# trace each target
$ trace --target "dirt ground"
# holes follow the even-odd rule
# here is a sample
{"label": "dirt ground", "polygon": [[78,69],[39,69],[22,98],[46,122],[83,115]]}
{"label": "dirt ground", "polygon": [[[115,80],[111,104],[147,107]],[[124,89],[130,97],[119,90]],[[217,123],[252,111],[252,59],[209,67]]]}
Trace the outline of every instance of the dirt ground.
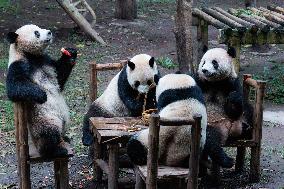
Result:
{"label": "dirt ground", "polygon": [[[54,42],[49,49],[52,56],[59,57],[61,47],[76,47],[79,51],[80,56],[65,90],[66,97],[71,113],[72,124],[67,133],[72,139],[76,154],[70,161],[70,185],[74,188],[94,188],[97,183],[92,182],[90,163],[87,149],[81,145],[81,127],[82,117],[88,106],[88,63],[94,59],[99,63],[112,62],[129,58],[138,53],[147,53],[157,57],[168,57],[176,61],[175,37],[173,36],[175,5],[173,0],[159,1],[171,3],[148,3],[149,1],[139,1],[139,8],[138,19],[131,21],[118,20],[113,17],[114,7],[114,1],[108,0],[91,1],[97,12],[98,22],[95,28],[110,46],[102,47],[98,44],[91,41],[82,33],[57,4],[55,1],[48,0],[42,1],[26,0],[28,1],[19,1],[21,6],[0,13],[0,60],[6,60],[8,56],[8,44],[4,39],[6,32],[14,30],[27,23],[32,23],[52,30],[55,36]],[[262,174],[260,183],[248,183],[248,176],[249,164],[247,158],[246,171],[241,174],[237,174],[232,170],[223,170],[223,188],[269,188],[273,189],[284,188],[284,124],[277,125],[265,122],[263,129],[263,139],[261,163]],[[14,129],[7,132],[0,131],[0,188],[17,188],[17,169],[15,152]],[[241,57],[242,69],[241,73],[262,73],[264,67],[272,67],[275,63],[284,64],[284,45],[275,45],[268,49],[263,54],[255,53],[249,48],[243,48]],[[31,171],[33,188],[54,188],[52,164],[46,163],[33,165]],[[235,0],[228,1],[224,0],[206,0],[202,1],[194,1],[194,6],[218,6],[223,8],[244,6],[243,1]],[[120,189],[133,187],[133,171],[128,169],[120,171],[121,181],[130,181],[128,185],[121,184]],[[210,47],[226,47],[217,43],[218,31],[210,27],[209,31]],[[115,72],[99,73],[100,87],[101,92],[109,80],[114,76]],[[258,0],[259,5],[264,6],[272,4],[284,6],[283,0],[268,1]],[[0,88],[5,81],[6,68],[0,66]],[[161,68],[163,74],[176,71]],[[6,100],[5,94],[0,91],[0,100]],[[235,152],[228,148],[228,152],[234,156]],[[96,188],[106,188],[103,183]],[[209,188],[209,182],[205,182],[205,188]],[[273,107],[273,104],[267,103],[266,107]],[[4,111],[5,107],[0,107],[0,113]],[[279,105],[279,109],[284,110],[284,106]],[[193,34],[194,40],[196,33],[194,29]],[[196,47],[195,39],[193,46]]]}

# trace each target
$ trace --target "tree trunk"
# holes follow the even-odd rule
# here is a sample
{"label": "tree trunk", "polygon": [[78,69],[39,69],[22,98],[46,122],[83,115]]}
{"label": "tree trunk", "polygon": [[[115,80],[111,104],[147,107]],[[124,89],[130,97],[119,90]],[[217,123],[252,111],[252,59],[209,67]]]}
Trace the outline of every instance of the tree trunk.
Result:
{"label": "tree trunk", "polygon": [[179,66],[180,71],[186,74],[189,70],[189,64],[190,66],[191,73],[194,73],[193,59],[192,54],[192,42],[191,38],[192,18],[192,0],[177,0],[177,12],[175,20],[176,23],[175,32],[177,51],[177,55]]}
{"label": "tree trunk", "polygon": [[136,18],[137,18],[137,4],[136,0],[116,0],[115,13],[115,17],[121,19],[125,19],[132,20]]}
{"label": "tree trunk", "polygon": [[256,0],[245,0],[245,6],[248,7],[255,7],[256,5]]}

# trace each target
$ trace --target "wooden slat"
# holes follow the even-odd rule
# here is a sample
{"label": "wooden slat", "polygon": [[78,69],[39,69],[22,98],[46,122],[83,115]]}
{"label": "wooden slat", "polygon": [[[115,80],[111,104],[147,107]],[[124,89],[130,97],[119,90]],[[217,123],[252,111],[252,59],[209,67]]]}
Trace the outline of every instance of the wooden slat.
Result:
{"label": "wooden slat", "polygon": [[218,29],[223,29],[230,28],[229,26],[221,22],[213,17],[202,11],[196,8],[193,8],[192,11],[193,16],[199,17],[200,18],[206,21],[211,25],[212,25]]}
{"label": "wooden slat", "polygon": [[264,17],[265,15],[265,18],[269,20],[279,24],[283,26],[284,26],[284,14],[282,18],[282,15],[279,16],[271,11],[270,11],[266,9],[262,9],[261,7],[258,9],[257,10],[261,11],[261,13]]}
{"label": "wooden slat", "polygon": [[114,144],[108,144],[109,158],[108,164],[109,163],[108,169],[109,167],[108,182],[108,189],[118,189],[118,181],[119,167],[118,162],[119,144],[118,143]]}
{"label": "wooden slat", "polygon": [[268,9],[279,13],[284,15],[284,8],[277,6],[267,6]]}
{"label": "wooden slat", "polygon": [[[238,17],[254,24],[258,27],[264,32],[268,32],[270,29],[270,27],[266,24],[258,20],[253,17],[242,14],[238,16]],[[231,8],[227,11],[230,13],[235,15],[238,12],[235,9]]]}
{"label": "wooden slat", "polygon": [[125,65],[127,64],[127,60],[123,60],[119,63],[113,63],[97,64],[97,65],[96,69],[100,71],[115,70],[122,69],[124,66]]}
{"label": "wooden slat", "polygon": [[[159,165],[161,166],[158,166],[158,176],[157,176],[159,180],[162,179],[169,179],[186,178],[188,175],[189,169],[187,168],[175,167],[163,166]],[[147,174],[147,166],[145,165],[143,166],[137,166],[139,173],[143,178],[145,180],[146,180]]]}
{"label": "wooden slat", "polygon": [[203,8],[202,10],[206,13],[210,15],[220,21],[221,21],[232,28],[237,29],[238,31],[242,32],[246,31],[246,27],[239,23],[222,14],[211,8]]}
{"label": "wooden slat", "polygon": [[273,10],[269,9],[263,7],[258,8],[262,11],[271,13],[272,14],[282,19],[284,19],[284,15],[272,9]]}
{"label": "wooden slat", "polygon": [[255,24],[248,22],[233,15],[227,12],[219,7],[213,7],[213,9],[217,10],[217,11],[225,16],[226,16],[231,19],[235,21],[248,28],[255,30],[257,30],[257,26]]}
{"label": "wooden slat", "polygon": [[[272,21],[268,20],[265,18],[257,15],[253,15],[253,17],[270,26],[271,27],[277,29],[275,28],[280,28],[283,27],[279,24]],[[262,14],[262,11],[259,10],[255,8],[251,7],[248,9],[250,10],[254,13],[257,13]]]}

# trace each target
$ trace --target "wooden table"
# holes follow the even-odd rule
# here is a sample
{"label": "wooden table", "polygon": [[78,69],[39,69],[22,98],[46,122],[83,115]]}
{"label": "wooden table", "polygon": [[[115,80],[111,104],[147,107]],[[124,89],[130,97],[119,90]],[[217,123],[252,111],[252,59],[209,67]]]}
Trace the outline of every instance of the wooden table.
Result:
{"label": "wooden table", "polygon": [[[147,128],[143,123],[142,118],[132,117],[117,117],[111,118],[95,117],[91,117],[90,122],[94,135],[94,179],[99,182],[102,181],[102,170],[108,175],[108,189],[118,189],[118,176],[119,168],[118,155],[120,146],[125,146],[131,136],[138,132],[138,130]],[[108,159],[108,163],[102,159],[102,153],[103,145],[107,146]]]}

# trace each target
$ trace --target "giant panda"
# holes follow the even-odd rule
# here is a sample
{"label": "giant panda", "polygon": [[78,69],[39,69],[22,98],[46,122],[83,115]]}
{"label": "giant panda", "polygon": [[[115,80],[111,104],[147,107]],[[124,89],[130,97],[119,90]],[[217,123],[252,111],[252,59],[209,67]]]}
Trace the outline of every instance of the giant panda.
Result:
{"label": "giant panda", "polygon": [[84,145],[88,146],[93,143],[93,136],[89,124],[89,117],[115,117],[132,116],[134,117],[141,116],[143,109],[145,94],[147,94],[147,98],[146,109],[155,108],[155,84],[159,78],[159,74],[157,66],[154,58],[149,55],[145,54],[138,54],[129,60],[122,70],[112,79],[106,89],[101,96],[92,103],[84,117],[83,124],[83,134],[82,141]]}
{"label": "giant panda", "polygon": [[31,140],[41,156],[48,157],[59,157],[66,156],[68,152],[66,148],[68,144],[64,140],[66,139],[65,134],[65,127],[69,121],[69,110],[62,95],[62,91],[75,63],[77,55],[76,49],[68,48],[64,50],[60,59],[56,61],[52,59],[45,51],[48,46],[52,43],[53,36],[51,30],[43,29],[35,25],[25,25],[13,32],[9,32],[7,38],[10,43],[9,60],[7,78],[6,82],[7,88],[7,95],[10,100],[14,102],[22,101],[27,103],[28,109],[28,123],[29,135]]}
{"label": "giant panda", "polygon": [[[207,117],[205,105],[201,90],[196,84],[195,80],[191,76],[184,74],[168,74],[160,79],[156,88],[156,97],[159,114],[161,118],[174,119],[178,117],[185,117],[192,120],[194,114],[198,114],[202,115],[201,126],[202,130],[200,146],[202,150],[205,143],[206,137]],[[177,127],[161,126],[159,136],[159,164],[170,166],[174,166],[187,167],[189,162],[191,134],[191,126],[179,126]],[[146,164],[147,159],[148,137],[149,129],[145,129],[133,136],[127,144],[127,153],[133,163],[140,165]]]}
{"label": "giant panda", "polygon": [[[205,47],[205,53],[201,60],[197,71],[196,80],[204,95],[207,108],[208,119],[207,136],[206,143],[204,149],[204,154],[211,154],[211,158],[222,160],[225,156],[220,156],[219,149],[229,140],[241,137],[249,137],[250,131],[250,127],[252,124],[252,113],[253,109],[250,104],[243,104],[242,95],[242,90],[241,85],[233,64],[233,60],[236,54],[235,49],[230,47],[226,50],[221,48],[214,48],[207,51]],[[233,166],[233,161],[229,159],[225,163],[225,167],[229,167]]]}

